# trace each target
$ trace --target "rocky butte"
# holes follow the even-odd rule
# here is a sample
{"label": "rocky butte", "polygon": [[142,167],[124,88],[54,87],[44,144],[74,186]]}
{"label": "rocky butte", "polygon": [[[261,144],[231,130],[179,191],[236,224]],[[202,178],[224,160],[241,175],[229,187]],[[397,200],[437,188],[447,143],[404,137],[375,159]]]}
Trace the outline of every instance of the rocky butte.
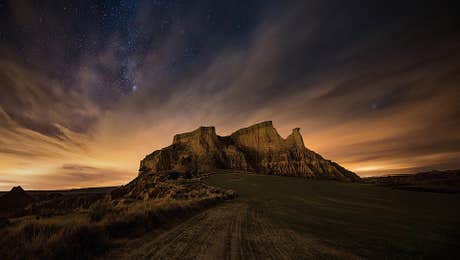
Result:
{"label": "rocky butte", "polygon": [[292,176],[319,179],[327,179],[352,182],[360,181],[360,177],[350,171],[312,151],[305,147],[299,128],[295,128],[289,136],[285,139],[280,136],[270,120],[237,131],[229,136],[221,136],[217,135],[214,127],[201,127],[191,132],[175,135],[172,145],[156,151],[146,156],[140,163],[140,175],[169,171],[176,171],[190,177],[197,176],[224,169],[275,175]]}

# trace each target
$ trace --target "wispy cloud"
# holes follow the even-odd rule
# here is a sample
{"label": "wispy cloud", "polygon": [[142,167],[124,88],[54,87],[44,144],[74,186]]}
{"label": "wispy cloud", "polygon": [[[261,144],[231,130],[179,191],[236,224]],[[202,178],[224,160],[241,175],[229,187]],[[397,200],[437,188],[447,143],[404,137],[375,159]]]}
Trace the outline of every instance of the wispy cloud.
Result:
{"label": "wispy cloud", "polygon": [[[421,169],[459,167],[460,141],[459,73],[460,39],[446,30],[450,22],[443,16],[427,18],[423,12],[414,12],[412,18],[401,15],[388,19],[392,6],[356,6],[313,1],[309,4],[283,6],[267,5],[249,29],[233,37],[201,27],[200,14],[208,20],[208,10],[197,7],[193,15],[180,14],[179,23],[160,19],[154,6],[144,3],[132,19],[137,28],[144,28],[141,51],[128,51],[123,43],[124,32],[111,32],[103,40],[83,21],[88,34],[85,42],[95,46],[91,52],[69,54],[69,41],[64,39],[52,41],[45,49],[25,48],[29,62],[21,60],[7,43],[0,45],[0,177],[0,188],[20,184],[30,188],[50,188],[121,184],[137,174],[138,163],[145,154],[169,144],[175,133],[192,130],[201,125],[215,125],[219,134],[228,134],[237,129],[264,120],[273,120],[282,135],[286,135],[295,127],[301,127],[306,146],[362,175],[417,171]],[[12,5],[14,19],[8,21],[10,25],[32,28],[39,12],[25,0]],[[40,32],[33,29],[20,35],[35,41],[43,40],[47,32],[56,29],[63,17],[57,13],[49,16]],[[193,58],[196,39],[201,37],[209,39],[200,45],[201,54]],[[127,84],[114,81],[121,68]],[[15,15],[19,7],[31,14],[25,18]],[[424,24],[424,31],[413,27],[414,22]],[[128,83],[136,84],[135,90]]]}

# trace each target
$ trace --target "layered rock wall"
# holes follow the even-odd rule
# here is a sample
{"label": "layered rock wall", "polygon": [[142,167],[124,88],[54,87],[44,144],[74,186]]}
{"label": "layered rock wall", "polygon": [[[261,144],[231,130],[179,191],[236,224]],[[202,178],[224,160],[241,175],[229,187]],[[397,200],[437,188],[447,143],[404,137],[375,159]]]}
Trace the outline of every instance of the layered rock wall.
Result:
{"label": "layered rock wall", "polygon": [[358,176],[335,163],[323,158],[318,154],[305,147],[299,128],[295,128],[291,134],[284,140],[278,133],[270,120],[237,131],[229,136],[222,137],[217,135],[214,127],[201,127],[194,131],[187,133],[175,135],[172,145],[154,152],[146,157],[141,161],[140,174],[170,170],[174,170],[193,175],[198,175],[219,169],[230,169],[268,174],[324,179],[331,179],[345,181],[360,181]]}

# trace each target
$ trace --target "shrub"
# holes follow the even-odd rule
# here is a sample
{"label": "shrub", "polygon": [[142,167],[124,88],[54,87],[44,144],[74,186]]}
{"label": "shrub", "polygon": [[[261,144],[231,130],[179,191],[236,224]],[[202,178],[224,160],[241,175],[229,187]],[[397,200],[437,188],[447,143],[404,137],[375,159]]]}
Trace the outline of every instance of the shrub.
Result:
{"label": "shrub", "polygon": [[7,226],[10,222],[9,222],[8,218],[2,217],[0,217],[0,229]]}
{"label": "shrub", "polygon": [[94,225],[68,225],[50,239],[49,248],[45,258],[50,259],[89,259],[96,255],[103,253],[109,246],[109,240],[101,227]]}
{"label": "shrub", "polygon": [[0,259],[84,259],[93,258],[104,252],[111,244],[108,240],[120,237],[130,237],[157,228],[165,228],[186,218],[208,207],[234,196],[234,192],[223,192],[223,190],[196,183],[189,183],[178,185],[170,182],[155,186],[157,194],[154,200],[127,201],[127,200],[112,201],[103,199],[92,204],[87,211],[87,215],[83,215],[79,212],[74,212],[61,217],[37,218],[32,217],[16,221],[0,230]]}
{"label": "shrub", "polygon": [[105,251],[109,245],[109,241],[101,227],[78,222],[61,224],[57,223],[50,223],[31,220],[21,225],[2,234],[2,238],[0,241],[0,259],[88,259]]}
{"label": "shrub", "polygon": [[112,206],[109,202],[104,200],[100,200],[91,205],[88,211],[88,216],[90,220],[96,222],[100,221],[108,214],[112,212]]}

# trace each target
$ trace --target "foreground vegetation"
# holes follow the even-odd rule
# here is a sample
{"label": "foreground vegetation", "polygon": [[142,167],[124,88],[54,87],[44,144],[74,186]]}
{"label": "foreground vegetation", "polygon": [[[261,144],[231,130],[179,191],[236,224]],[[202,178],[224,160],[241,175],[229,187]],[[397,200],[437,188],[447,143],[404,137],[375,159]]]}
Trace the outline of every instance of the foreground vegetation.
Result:
{"label": "foreground vegetation", "polygon": [[41,215],[30,215],[18,218],[13,218],[8,226],[0,230],[0,259],[86,259],[101,256],[118,245],[118,240],[126,240],[156,229],[164,229],[201,211],[215,204],[233,197],[233,193],[198,183],[172,183],[157,185],[163,189],[166,185],[169,189],[161,196],[145,200],[139,200],[128,198],[113,199],[109,196],[94,203],[87,209],[79,209],[63,214],[61,210],[56,209],[55,214],[49,214],[46,218]]}
{"label": "foreground vegetation", "polygon": [[[10,224],[0,230],[0,259],[58,259],[119,258],[154,259],[177,258],[252,259],[307,258],[324,259],[456,259],[456,251],[460,246],[460,210],[457,206],[460,194],[452,194],[398,190],[361,183],[357,184],[309,180],[287,177],[246,174],[223,173],[210,176],[203,184],[203,180],[163,180],[152,183],[151,176],[140,177],[87,207],[88,200],[68,199],[37,204],[39,208],[32,207],[34,214],[12,219]],[[74,205],[75,200],[84,202],[84,206],[69,212],[57,209],[53,212],[53,206]],[[232,190],[236,191],[239,199],[208,209],[212,206],[236,196]],[[42,209],[55,214],[42,214]]]}

